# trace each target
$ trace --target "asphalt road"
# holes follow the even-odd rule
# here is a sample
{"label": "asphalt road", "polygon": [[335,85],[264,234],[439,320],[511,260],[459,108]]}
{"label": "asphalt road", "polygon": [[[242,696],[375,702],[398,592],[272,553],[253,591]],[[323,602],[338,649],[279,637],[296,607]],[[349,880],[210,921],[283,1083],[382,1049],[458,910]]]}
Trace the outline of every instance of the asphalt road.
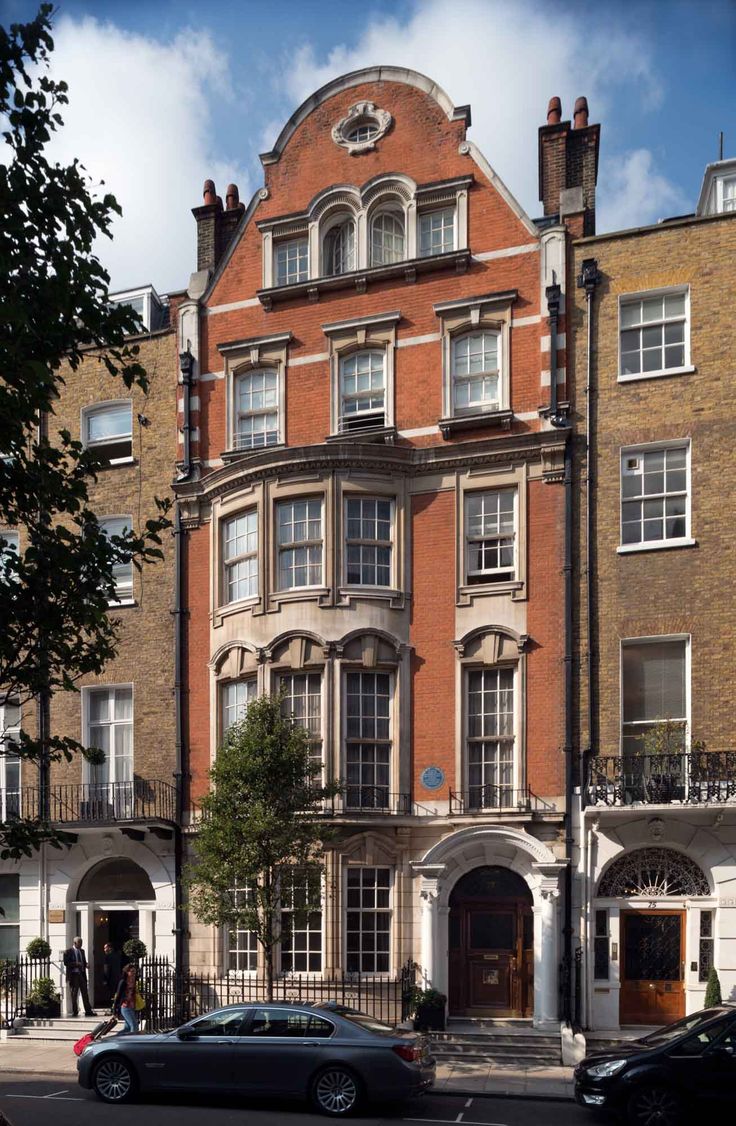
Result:
{"label": "asphalt road", "polygon": [[[100,1102],[93,1094],[78,1087],[74,1081],[32,1079],[19,1076],[5,1078],[0,1084],[0,1108],[13,1126],[118,1126],[135,1121],[136,1126],[249,1126],[323,1126],[329,1119],[311,1114],[304,1105],[293,1103],[194,1100],[189,1096],[178,1101],[170,1098],[127,1106],[109,1106]],[[597,1119],[571,1102],[533,1101],[507,1098],[430,1095],[406,1105],[371,1110],[354,1121],[362,1126],[387,1126],[402,1123],[472,1126],[595,1126]]]}

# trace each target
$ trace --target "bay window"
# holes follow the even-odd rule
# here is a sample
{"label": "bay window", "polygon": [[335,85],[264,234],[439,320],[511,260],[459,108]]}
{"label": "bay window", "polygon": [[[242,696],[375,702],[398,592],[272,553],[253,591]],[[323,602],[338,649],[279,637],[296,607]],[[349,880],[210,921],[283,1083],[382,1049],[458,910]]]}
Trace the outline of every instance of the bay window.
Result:
{"label": "bay window", "polygon": [[258,563],[258,514],[255,508],[224,521],[223,529],[224,602],[229,603],[257,596],[259,580]]}
{"label": "bay window", "polygon": [[282,591],[322,585],[323,562],[322,499],[318,497],[280,501],[276,507],[278,589]]}

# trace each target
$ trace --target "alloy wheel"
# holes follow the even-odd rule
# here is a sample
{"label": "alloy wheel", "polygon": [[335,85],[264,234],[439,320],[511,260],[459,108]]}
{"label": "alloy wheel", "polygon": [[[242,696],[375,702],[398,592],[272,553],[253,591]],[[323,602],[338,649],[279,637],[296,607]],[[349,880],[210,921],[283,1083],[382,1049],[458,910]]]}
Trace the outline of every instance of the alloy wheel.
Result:
{"label": "alloy wheel", "polygon": [[680,1102],[677,1095],[666,1087],[645,1088],[633,1095],[629,1103],[629,1115],[632,1122],[639,1126],[676,1126],[680,1121]]}
{"label": "alloy wheel", "polygon": [[315,1101],[322,1112],[333,1116],[348,1115],[355,1107],[358,1101],[358,1087],[355,1079],[348,1071],[338,1068],[330,1068],[322,1073],[318,1078],[315,1087]]}
{"label": "alloy wheel", "polygon": [[106,1102],[124,1102],[132,1093],[133,1081],[130,1070],[126,1064],[119,1060],[109,1059],[102,1062],[97,1069],[95,1075],[95,1088],[97,1092]]}

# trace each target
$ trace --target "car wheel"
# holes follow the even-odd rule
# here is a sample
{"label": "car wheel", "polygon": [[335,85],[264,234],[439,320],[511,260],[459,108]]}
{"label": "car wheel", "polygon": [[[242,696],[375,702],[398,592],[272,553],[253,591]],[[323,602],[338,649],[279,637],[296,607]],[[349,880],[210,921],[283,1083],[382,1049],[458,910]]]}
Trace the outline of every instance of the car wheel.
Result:
{"label": "car wheel", "polygon": [[123,1103],[131,1100],[136,1093],[137,1085],[135,1074],[130,1064],[124,1059],[112,1055],[103,1059],[95,1069],[92,1082],[93,1087],[99,1098],[108,1103]]}
{"label": "car wheel", "polygon": [[628,1102],[628,1120],[631,1126],[677,1126],[682,1120],[682,1103],[678,1093],[665,1086],[641,1087],[633,1093]]}
{"label": "car wheel", "polygon": [[349,1068],[335,1064],[325,1068],[317,1074],[312,1083],[310,1095],[313,1106],[319,1113],[334,1117],[346,1117],[356,1112],[363,1099],[361,1084],[359,1079]]}

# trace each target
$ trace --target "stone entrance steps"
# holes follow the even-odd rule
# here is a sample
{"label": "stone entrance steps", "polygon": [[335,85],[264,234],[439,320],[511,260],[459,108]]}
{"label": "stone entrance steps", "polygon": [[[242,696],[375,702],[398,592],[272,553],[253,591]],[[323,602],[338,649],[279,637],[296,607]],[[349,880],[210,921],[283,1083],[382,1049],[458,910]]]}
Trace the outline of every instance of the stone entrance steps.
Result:
{"label": "stone entrance steps", "polygon": [[97,1025],[107,1018],[101,1013],[95,1017],[75,1017],[46,1019],[18,1017],[14,1020],[12,1038],[21,1037],[28,1040],[47,1041],[59,1041],[73,1044],[84,1035],[92,1032]]}
{"label": "stone entrance steps", "polygon": [[589,1031],[585,1033],[586,1047],[586,1053],[601,1051],[616,1047],[647,1036],[662,1026],[623,1026],[619,1029],[608,1031]]}
{"label": "stone entrance steps", "polygon": [[559,1034],[544,1032],[533,1028],[530,1021],[511,1021],[490,1019],[458,1020],[450,1018],[446,1032],[430,1032],[434,1057],[443,1062],[453,1062],[494,1063],[500,1066],[558,1066],[561,1061],[561,1042]]}

